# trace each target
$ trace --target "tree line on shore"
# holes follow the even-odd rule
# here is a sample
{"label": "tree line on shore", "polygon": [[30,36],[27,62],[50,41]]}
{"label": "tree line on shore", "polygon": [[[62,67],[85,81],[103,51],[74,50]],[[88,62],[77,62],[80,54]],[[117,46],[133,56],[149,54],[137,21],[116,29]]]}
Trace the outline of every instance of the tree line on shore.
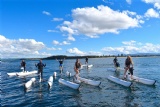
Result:
{"label": "tree line on shore", "polygon": [[[60,55],[54,55],[49,57],[41,58],[20,58],[23,59],[36,60],[43,59],[47,60],[60,59],[65,59],[63,58],[68,59],[78,59],[76,58],[82,59],[87,57],[90,58],[102,58],[117,57],[126,57],[130,54],[120,54],[116,55],[92,55],[78,56],[74,56]],[[132,54],[129,56],[134,57],[149,57],[160,56],[160,54]]]}

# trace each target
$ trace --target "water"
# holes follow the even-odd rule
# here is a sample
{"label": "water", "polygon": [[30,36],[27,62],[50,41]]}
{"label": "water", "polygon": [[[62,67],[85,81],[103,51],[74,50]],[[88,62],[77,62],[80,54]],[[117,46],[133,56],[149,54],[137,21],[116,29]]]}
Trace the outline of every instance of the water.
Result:
{"label": "water", "polygon": [[[143,58],[133,58],[134,64],[134,75],[145,78],[157,80],[156,85],[154,86],[150,86],[134,82],[132,88],[127,88],[117,84],[110,81],[105,78],[109,75],[120,77],[124,74],[122,70],[119,74],[107,69],[113,67],[113,58],[90,58],[89,61],[90,64],[93,64],[93,67],[89,69],[85,69],[81,70],[81,76],[89,79],[98,80],[102,82],[99,88],[91,85],[84,84],[80,87],[79,91],[72,89],[61,84],[58,81],[59,78],[63,78],[72,82],[72,78],[69,78],[64,75],[60,75],[59,70],[59,63],[55,60],[43,60],[43,63],[46,63],[47,66],[44,69],[44,79],[47,81],[40,83],[38,82],[38,77],[34,76],[37,80],[33,85],[30,90],[24,90],[24,85],[27,81],[31,79],[31,77],[8,77],[7,73],[12,72],[19,72],[21,67],[19,67],[21,60],[6,60],[2,61],[0,65],[1,87],[0,94],[1,92],[1,106],[12,107],[10,106],[21,107],[52,107],[72,107],[76,106],[83,107],[138,107],[160,107],[160,57],[147,57]],[[64,72],[69,71],[73,76],[74,72],[73,67],[74,67],[75,59],[66,59],[64,62]],[[48,90],[47,82],[48,78],[54,73],[52,72],[57,72],[57,76],[54,81],[52,88]],[[26,60],[27,66],[26,68],[28,71],[38,69],[34,65],[40,61],[34,61]],[[118,58],[122,69],[124,66],[125,58]],[[85,59],[80,59],[81,63],[85,63]]]}

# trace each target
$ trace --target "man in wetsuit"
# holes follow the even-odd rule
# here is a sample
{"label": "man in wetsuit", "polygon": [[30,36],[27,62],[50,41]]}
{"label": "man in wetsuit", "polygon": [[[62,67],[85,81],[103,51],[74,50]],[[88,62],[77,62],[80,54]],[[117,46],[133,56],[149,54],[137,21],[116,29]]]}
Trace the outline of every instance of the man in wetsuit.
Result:
{"label": "man in wetsuit", "polygon": [[22,59],[21,66],[22,68],[23,66],[23,70],[25,73],[26,69],[26,62],[23,60]]}
{"label": "man in wetsuit", "polygon": [[38,64],[35,64],[36,67],[38,67],[38,74],[40,74],[40,79],[43,78],[43,67],[47,66],[45,65],[47,64],[43,64],[41,59]]}

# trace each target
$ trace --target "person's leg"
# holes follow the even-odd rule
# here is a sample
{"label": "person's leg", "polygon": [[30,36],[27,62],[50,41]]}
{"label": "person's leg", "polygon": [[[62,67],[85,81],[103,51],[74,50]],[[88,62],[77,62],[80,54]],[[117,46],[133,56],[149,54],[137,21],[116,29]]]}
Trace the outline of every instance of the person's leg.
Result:
{"label": "person's leg", "polygon": [[79,70],[78,69],[75,70],[76,72],[75,76],[77,80],[79,76]]}
{"label": "person's leg", "polygon": [[61,64],[59,65],[60,73],[62,73],[63,69]]}
{"label": "person's leg", "polygon": [[43,70],[41,70],[41,77],[43,80]]}
{"label": "person's leg", "polygon": [[133,78],[133,68],[130,68],[131,78],[132,80]]}
{"label": "person's leg", "polygon": [[38,69],[38,76],[40,80],[41,78],[41,70]]}
{"label": "person's leg", "polygon": [[125,67],[125,69],[123,77],[126,78],[126,73],[129,68],[127,67]]}
{"label": "person's leg", "polygon": [[24,73],[26,71],[26,67],[24,65]]}
{"label": "person's leg", "polygon": [[61,65],[61,68],[63,72],[63,65]]}

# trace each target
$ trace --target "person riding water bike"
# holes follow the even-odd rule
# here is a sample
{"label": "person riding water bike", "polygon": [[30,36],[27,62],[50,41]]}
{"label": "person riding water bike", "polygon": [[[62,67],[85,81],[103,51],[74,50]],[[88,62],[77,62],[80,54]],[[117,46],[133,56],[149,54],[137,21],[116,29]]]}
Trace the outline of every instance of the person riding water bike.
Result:
{"label": "person riding water bike", "polygon": [[59,67],[62,72],[63,70],[63,62],[65,58],[62,60],[63,59],[58,60],[56,59],[59,63]]}
{"label": "person riding water bike", "polygon": [[131,56],[127,56],[126,60],[125,61],[125,65],[124,69],[125,69],[123,77],[124,77],[125,80],[126,77],[126,73],[128,69],[131,74],[131,79],[133,79],[133,62]]}
{"label": "person riding water bike", "polygon": [[76,80],[79,76],[79,70],[81,66],[81,64],[79,60],[80,59],[77,59],[74,66],[74,71],[76,72],[75,76]]}

